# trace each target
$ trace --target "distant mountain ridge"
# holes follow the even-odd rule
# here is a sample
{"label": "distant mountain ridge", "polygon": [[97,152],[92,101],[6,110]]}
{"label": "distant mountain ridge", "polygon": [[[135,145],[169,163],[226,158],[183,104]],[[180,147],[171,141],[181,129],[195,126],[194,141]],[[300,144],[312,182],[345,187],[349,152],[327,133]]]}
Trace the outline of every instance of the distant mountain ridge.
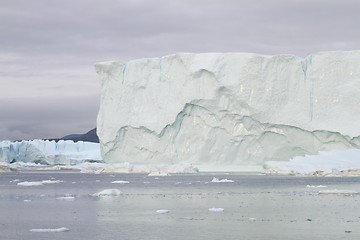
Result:
{"label": "distant mountain ridge", "polygon": [[54,140],[57,142],[61,140],[71,140],[75,142],[82,141],[90,142],[99,143],[99,139],[96,132],[96,128],[93,129],[84,134],[73,134],[67,135],[63,137],[54,139],[45,139],[48,140]]}

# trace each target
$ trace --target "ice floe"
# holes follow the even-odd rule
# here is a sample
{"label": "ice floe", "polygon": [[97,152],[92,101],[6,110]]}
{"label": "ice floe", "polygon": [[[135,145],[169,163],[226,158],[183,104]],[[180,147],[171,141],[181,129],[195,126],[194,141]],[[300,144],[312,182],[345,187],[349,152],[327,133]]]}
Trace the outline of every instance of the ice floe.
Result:
{"label": "ice floe", "polygon": [[44,184],[40,181],[24,181],[26,182],[20,182],[16,184],[19,186],[41,186]]}
{"label": "ice floe", "polygon": [[61,180],[43,180],[42,183],[45,184],[51,184],[64,182]]}
{"label": "ice floe", "polygon": [[64,232],[68,232],[69,230],[69,228],[63,227],[59,228],[51,229],[41,229],[43,228],[36,229],[30,229],[29,231],[33,232],[44,233],[49,233]]}
{"label": "ice floe", "polygon": [[211,212],[223,212],[224,210],[224,208],[209,208],[208,210]]}
{"label": "ice floe", "polygon": [[191,164],[165,165],[158,165],[154,166],[148,165],[133,165],[127,162],[121,163],[112,164],[98,163],[89,163],[87,162],[73,166],[72,167],[73,169],[77,169],[84,173],[142,173],[146,173],[151,175],[149,176],[166,176],[172,173],[197,173],[198,169],[194,168]]}
{"label": "ice floe", "polygon": [[17,183],[17,185],[22,186],[42,186],[44,184],[49,184],[60,183],[64,181],[58,180],[44,180],[42,181],[26,181]]}
{"label": "ice floe", "polygon": [[307,188],[327,188],[327,186],[323,185],[306,185]]}
{"label": "ice floe", "polygon": [[295,157],[289,161],[269,161],[264,164],[264,173],[269,174],[286,174],[304,176],[360,176],[360,149],[353,149],[349,150],[337,150],[333,151],[321,152],[317,155],[301,156]]}
{"label": "ice floe", "polygon": [[126,184],[131,183],[129,181],[121,180],[116,180],[118,181],[114,181],[110,183],[117,184]]}
{"label": "ice floe", "polygon": [[166,172],[156,171],[152,172],[151,172],[147,175],[150,176],[170,176],[170,174]]}
{"label": "ice floe", "polygon": [[169,210],[165,209],[160,209],[155,211],[157,212],[155,213],[161,214],[165,214],[171,212]]}
{"label": "ice floe", "polygon": [[219,180],[218,178],[214,177],[211,182],[216,183],[230,183],[235,182],[233,180],[225,179],[223,179]]}
{"label": "ice floe", "polygon": [[346,194],[344,195],[358,194],[358,192],[353,190],[341,190],[334,189],[330,190],[323,190],[319,191],[319,194]]}
{"label": "ice floe", "polygon": [[123,193],[118,189],[106,189],[97,193],[92,194],[91,196],[95,197],[110,196],[119,196]]}
{"label": "ice floe", "polygon": [[75,199],[75,198],[76,197],[71,194],[65,194],[65,196],[55,198],[58,200],[64,200],[71,201]]}

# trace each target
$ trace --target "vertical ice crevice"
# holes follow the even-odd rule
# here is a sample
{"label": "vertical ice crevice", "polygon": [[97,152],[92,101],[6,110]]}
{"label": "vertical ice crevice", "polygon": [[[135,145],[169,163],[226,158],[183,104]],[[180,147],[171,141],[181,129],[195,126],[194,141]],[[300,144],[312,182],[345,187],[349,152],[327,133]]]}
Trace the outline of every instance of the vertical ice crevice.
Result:
{"label": "vertical ice crevice", "polygon": [[312,121],[313,117],[313,84],[311,80],[311,84],[310,99],[310,121]]}
{"label": "vertical ice crevice", "polygon": [[307,70],[307,60],[303,60],[302,63],[302,69],[304,76],[304,83],[306,83],[307,72],[306,74]]}
{"label": "vertical ice crevice", "polygon": [[122,74],[122,86],[124,83],[125,79],[125,75],[127,64],[128,63],[124,63]]}

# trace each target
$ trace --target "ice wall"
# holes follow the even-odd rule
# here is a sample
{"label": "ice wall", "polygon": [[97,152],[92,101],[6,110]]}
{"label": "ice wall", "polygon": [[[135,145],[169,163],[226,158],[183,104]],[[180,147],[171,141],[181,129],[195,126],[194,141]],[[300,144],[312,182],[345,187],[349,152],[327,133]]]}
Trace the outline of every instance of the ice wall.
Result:
{"label": "ice wall", "polygon": [[52,164],[73,164],[80,163],[87,160],[97,161],[101,161],[102,159],[100,155],[100,148],[98,143],[94,143],[79,141],[75,143],[70,140],[61,140],[58,142],[45,140],[33,140],[29,141],[14,142],[6,141],[0,141],[0,162],[20,162],[29,163]]}
{"label": "ice wall", "polygon": [[256,165],[268,160],[287,160],[292,157],[316,153],[320,150],[326,150],[359,148],[359,140],[355,137],[360,135],[360,122],[356,121],[360,116],[360,51],[348,52],[324,52],[311,55],[304,59],[289,55],[267,56],[245,53],[232,53],[178,54],[157,58],[135,60],[125,63],[115,61],[96,64],[95,68],[101,79],[102,93],[101,103],[98,119],[98,133],[104,160],[108,162],[160,163],[169,164],[188,162],[201,165]]}

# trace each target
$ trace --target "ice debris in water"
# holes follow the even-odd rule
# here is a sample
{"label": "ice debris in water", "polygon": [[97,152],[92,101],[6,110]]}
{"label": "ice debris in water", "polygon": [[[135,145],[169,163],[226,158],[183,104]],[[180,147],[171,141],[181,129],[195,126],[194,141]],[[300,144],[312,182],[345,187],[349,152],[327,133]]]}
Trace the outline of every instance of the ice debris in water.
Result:
{"label": "ice debris in water", "polygon": [[106,189],[97,193],[92,194],[91,196],[95,197],[108,196],[119,196],[123,193],[120,190],[116,189]]}
{"label": "ice debris in water", "polygon": [[60,200],[70,200],[70,201],[75,199],[75,197],[73,195],[69,194],[64,194],[66,195],[62,197],[58,197],[55,199]]}
{"label": "ice debris in water", "polygon": [[223,179],[219,180],[218,178],[214,177],[211,182],[220,183],[226,183],[235,182],[233,180],[225,179]]}
{"label": "ice debris in water", "polygon": [[211,212],[223,212],[224,210],[224,208],[209,208],[208,210]]}
{"label": "ice debris in water", "polygon": [[61,180],[43,180],[42,182],[43,184],[47,184],[60,183],[64,181]]}
{"label": "ice debris in water", "polygon": [[117,184],[128,184],[129,182],[130,181],[118,180],[116,181],[114,181],[110,183]]}
{"label": "ice debris in water", "polygon": [[17,185],[22,186],[42,186],[44,184],[51,184],[63,182],[64,181],[58,180],[44,180],[42,181],[26,181],[17,183]]}
{"label": "ice debris in water", "polygon": [[343,194],[348,195],[346,194],[350,195],[353,194],[357,194],[359,193],[353,190],[339,190],[335,189],[333,190],[323,190],[319,191],[319,194]]}
{"label": "ice debris in water", "polygon": [[19,186],[41,186],[44,184],[40,181],[32,181],[28,182],[30,181],[26,181],[24,182],[20,182],[16,184]]}
{"label": "ice debris in water", "polygon": [[68,232],[69,230],[69,228],[63,227],[59,228],[51,229],[30,229],[29,231],[33,232],[46,233],[64,232]]}
{"label": "ice debris in water", "polygon": [[308,185],[305,187],[310,188],[327,188],[327,186],[323,185]]}
{"label": "ice debris in water", "polygon": [[160,214],[164,214],[169,213],[169,210],[165,209],[159,209],[161,210],[157,210],[156,213]]}
{"label": "ice debris in water", "polygon": [[147,175],[150,176],[170,176],[169,173],[158,171],[154,171],[156,172],[151,172]]}

